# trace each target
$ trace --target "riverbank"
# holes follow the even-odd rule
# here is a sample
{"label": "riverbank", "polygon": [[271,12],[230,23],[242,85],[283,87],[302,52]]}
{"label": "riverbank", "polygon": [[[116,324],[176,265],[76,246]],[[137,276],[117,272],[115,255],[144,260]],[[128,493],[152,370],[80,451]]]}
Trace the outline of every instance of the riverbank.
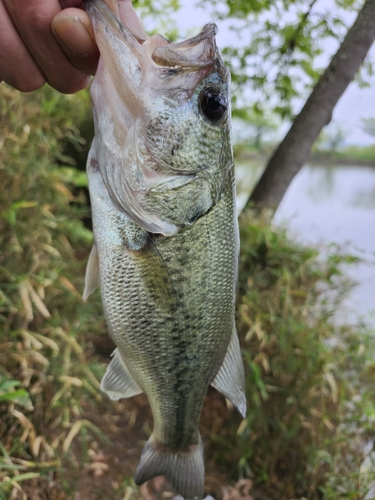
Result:
{"label": "riverbank", "polygon": [[[113,346],[109,340],[98,290],[85,304],[81,298],[86,264],[94,236],[82,222],[89,212],[76,157],[67,154],[67,142],[79,150],[85,147],[80,128],[91,112],[87,92],[73,97],[58,94],[48,87],[25,96],[1,84],[0,101],[3,105],[0,122],[4,140],[0,153],[3,189],[0,198],[0,380],[0,500],[100,500],[107,497],[113,500],[155,500],[163,497],[164,486],[159,496],[137,487],[131,479],[143,445],[151,433],[152,423],[148,402],[143,396],[118,402],[110,401],[99,389]],[[373,331],[363,324],[337,326],[333,317],[350,287],[341,267],[357,261],[333,247],[321,256],[313,246],[300,244],[265,218],[252,219],[246,212],[241,218],[241,253],[237,307],[237,322],[246,372],[248,412],[245,420],[227,404],[223,396],[210,388],[200,423],[206,454],[206,492],[218,500],[246,499],[287,500],[304,497],[310,500],[365,499],[373,469],[363,472],[362,440],[373,438],[375,413],[373,398],[373,380],[375,352]],[[331,301],[326,301],[326,291],[332,291]]]}
{"label": "riverbank", "polygon": [[[354,165],[375,167],[375,145],[366,147],[351,146],[342,150],[337,151],[313,150],[309,156],[307,163],[317,163],[327,165],[335,164],[344,165]],[[245,145],[236,145],[234,149],[236,161],[240,163],[251,162],[260,162],[265,165],[272,154],[274,148],[270,147],[266,147],[261,151],[252,148]]]}

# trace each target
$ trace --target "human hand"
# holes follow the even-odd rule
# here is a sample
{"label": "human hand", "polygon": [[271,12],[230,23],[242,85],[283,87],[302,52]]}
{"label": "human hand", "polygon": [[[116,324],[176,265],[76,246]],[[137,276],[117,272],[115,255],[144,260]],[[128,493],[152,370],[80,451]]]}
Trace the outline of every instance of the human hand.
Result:
{"label": "human hand", "polygon": [[63,93],[74,93],[86,87],[89,82],[90,75],[95,73],[99,55],[90,21],[83,7],[84,3],[80,0],[0,0],[0,78],[16,89],[26,92],[35,90],[47,82],[54,88]]}
{"label": "human hand", "polygon": [[[84,2],[80,0],[0,0],[0,79],[18,90],[26,92],[35,90],[47,82],[54,88],[63,93],[74,93],[86,87],[90,79],[90,75],[95,75],[99,54],[90,20],[84,9]],[[145,39],[147,36],[132,6],[131,0],[103,0],[107,5],[121,20],[137,39]]]}

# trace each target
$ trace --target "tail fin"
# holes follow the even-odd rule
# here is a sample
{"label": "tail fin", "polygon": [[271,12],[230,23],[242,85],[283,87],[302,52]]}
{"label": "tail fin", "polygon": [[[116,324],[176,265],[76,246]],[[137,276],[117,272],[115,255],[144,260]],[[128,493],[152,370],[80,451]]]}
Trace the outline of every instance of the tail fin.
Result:
{"label": "tail fin", "polygon": [[198,443],[191,452],[183,452],[173,453],[165,451],[160,451],[155,447],[153,435],[151,435],[142,452],[140,461],[136,469],[134,478],[137,485],[139,485],[152,478],[160,475],[164,475],[176,490],[185,500],[202,499],[204,491],[204,467],[203,444],[200,436]]}

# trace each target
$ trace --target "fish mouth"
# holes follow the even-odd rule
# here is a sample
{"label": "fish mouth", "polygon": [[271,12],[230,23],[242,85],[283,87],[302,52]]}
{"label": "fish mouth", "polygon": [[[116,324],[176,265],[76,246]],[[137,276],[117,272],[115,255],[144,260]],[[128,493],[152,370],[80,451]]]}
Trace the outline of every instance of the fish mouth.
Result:
{"label": "fish mouth", "polygon": [[160,45],[155,47],[151,55],[152,59],[157,65],[170,68],[179,68],[183,70],[197,71],[208,66],[212,65],[215,59],[217,50],[215,41],[215,37],[217,33],[217,26],[213,22],[205,25],[199,34],[185,41],[174,43],[168,41],[168,45]]}
{"label": "fish mouth", "polygon": [[[155,69],[174,70],[178,72],[201,72],[205,69],[210,69],[219,56],[215,40],[217,32],[217,26],[213,23],[206,24],[198,35],[184,41],[173,43],[161,35],[154,35],[145,39],[139,35],[139,29],[129,29],[107,6],[102,0],[88,0],[86,9],[93,23],[99,49],[104,58],[109,49],[114,49],[108,45],[116,38],[123,42],[123,50],[121,56],[123,60],[127,60],[127,71],[122,73],[123,78],[139,80],[139,72],[143,72],[150,64]],[[202,80],[208,71],[203,71]]]}
{"label": "fish mouth", "polygon": [[151,208],[148,193],[162,191],[169,185],[176,190],[191,182],[212,165],[190,164],[188,168],[163,161],[150,139],[150,123],[154,124],[154,133],[157,137],[169,134],[163,128],[166,108],[172,114],[181,104],[189,100],[203,80],[213,73],[218,73],[225,81],[226,70],[220,57],[215,38],[218,29],[214,23],[207,24],[197,36],[174,44],[159,34],[147,38],[135,13],[133,27],[127,18],[122,23],[120,8],[124,3],[131,8],[131,3],[111,0],[118,15],[111,11],[102,0],[87,0],[86,9],[92,23],[97,44],[101,55],[96,74],[91,86],[95,127],[95,140],[93,146],[93,155],[97,159],[102,180],[114,205],[136,223],[150,232],[169,236],[176,233],[191,220],[175,217],[173,222],[164,209],[159,209],[155,203]]}

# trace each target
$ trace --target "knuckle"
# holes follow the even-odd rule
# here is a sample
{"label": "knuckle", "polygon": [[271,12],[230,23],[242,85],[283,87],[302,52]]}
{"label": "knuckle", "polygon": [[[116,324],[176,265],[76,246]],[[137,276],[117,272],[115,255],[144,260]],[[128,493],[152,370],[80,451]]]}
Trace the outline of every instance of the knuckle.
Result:
{"label": "knuckle", "polygon": [[32,75],[15,72],[8,77],[4,77],[4,81],[17,90],[24,92],[31,92],[43,86],[46,81],[43,75],[38,72]]}
{"label": "knuckle", "polygon": [[35,33],[41,33],[48,32],[50,28],[52,17],[51,13],[47,11],[43,11],[43,9],[34,6],[30,6],[27,12],[27,16],[29,24],[29,26],[32,26]]}
{"label": "knuckle", "polygon": [[61,93],[66,94],[73,94],[87,87],[89,83],[90,78],[88,75],[79,73],[78,75],[65,76],[59,79],[55,78],[48,80],[49,85]]}
{"label": "knuckle", "polygon": [[45,84],[45,80],[42,80],[38,82],[34,82],[30,83],[24,82],[20,85],[19,84],[18,90],[23,91],[21,92],[27,93],[32,92],[40,88]]}

